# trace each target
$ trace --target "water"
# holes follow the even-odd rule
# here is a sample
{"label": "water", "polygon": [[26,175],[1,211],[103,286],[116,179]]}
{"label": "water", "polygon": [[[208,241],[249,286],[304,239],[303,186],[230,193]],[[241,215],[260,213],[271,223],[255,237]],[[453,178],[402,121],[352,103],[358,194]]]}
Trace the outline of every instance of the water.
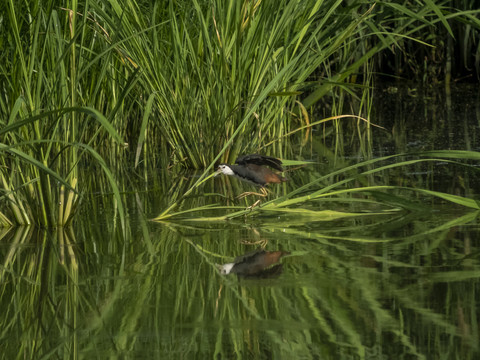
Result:
{"label": "water", "polygon": [[[170,193],[156,184],[173,176],[168,173],[150,174],[151,184],[129,181],[124,195],[129,218],[123,232],[110,195],[91,193],[84,196],[81,214],[73,227],[49,232],[31,229],[14,229],[1,233],[1,319],[0,352],[4,358],[57,358],[226,359],[335,359],[450,358],[473,359],[479,357],[479,220],[477,211],[407,190],[379,191],[336,199],[324,199],[296,205],[298,209],[309,209],[312,213],[268,212],[227,221],[191,221],[203,216],[218,216],[226,212],[220,209],[185,215],[188,221],[153,222],[148,220],[163,211],[176,192],[183,193],[196,178],[171,181]],[[357,139],[336,150],[343,156],[336,160],[317,143],[305,157],[326,159],[324,163],[297,170],[286,185],[273,190],[276,197],[329,171],[366,158],[422,149],[467,149],[479,151],[478,134],[480,119],[475,94],[456,99],[453,106],[441,99],[435,102],[414,98],[402,102],[386,91],[376,107],[378,113],[373,122],[395,131],[373,132],[374,138],[370,148]],[[367,179],[358,178],[358,187],[389,184],[426,188],[469,197],[478,195],[478,181],[474,170],[446,164],[438,161],[378,173]],[[206,185],[202,195],[194,194],[177,211],[210,203],[231,204],[222,195],[250,189],[230,179],[214,178]],[[253,253],[262,254],[269,267],[262,272],[245,276],[235,274],[221,275],[218,266]],[[338,213],[325,211],[339,211],[358,215],[337,217]],[[396,110],[392,103],[403,108],[402,113]],[[244,207],[250,200],[235,204]]]}

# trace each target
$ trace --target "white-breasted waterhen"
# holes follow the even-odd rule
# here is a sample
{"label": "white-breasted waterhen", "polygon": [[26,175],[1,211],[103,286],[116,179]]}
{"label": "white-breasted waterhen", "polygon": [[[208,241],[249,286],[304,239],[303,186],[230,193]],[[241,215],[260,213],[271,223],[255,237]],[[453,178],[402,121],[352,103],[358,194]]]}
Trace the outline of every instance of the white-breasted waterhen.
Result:
{"label": "white-breasted waterhen", "polygon": [[264,278],[275,277],[281,274],[283,267],[279,262],[282,257],[290,254],[289,252],[279,251],[267,251],[263,249],[259,249],[236,258],[234,262],[221,265],[217,265],[221,274],[226,275],[232,273],[234,273],[241,277],[252,278],[254,277],[259,278]]}
{"label": "white-breasted waterhen", "polygon": [[285,182],[287,179],[272,171],[270,168],[283,172],[282,161],[273,157],[255,154],[250,154],[236,158],[235,165],[225,164],[219,164],[217,172],[227,175],[233,176],[257,186],[261,187],[262,194],[253,192],[247,192],[240,195],[237,197],[243,197],[249,195],[267,196],[267,192],[265,188],[268,184]]}

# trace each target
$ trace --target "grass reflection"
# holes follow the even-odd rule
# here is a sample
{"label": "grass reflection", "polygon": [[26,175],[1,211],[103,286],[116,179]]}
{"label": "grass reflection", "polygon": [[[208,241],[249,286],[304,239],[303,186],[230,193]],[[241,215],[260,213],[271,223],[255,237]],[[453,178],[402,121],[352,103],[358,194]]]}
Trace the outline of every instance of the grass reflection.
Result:
{"label": "grass reflection", "polygon": [[[329,223],[319,222],[308,231],[304,225],[285,227],[277,217],[267,217],[261,227],[239,222],[194,225],[177,223],[157,224],[144,221],[138,231],[127,231],[126,238],[112,227],[90,221],[91,226],[81,226],[82,232],[34,232],[28,228],[4,234],[2,250],[1,288],[2,296],[2,352],[11,357],[19,353],[31,356],[53,354],[77,357],[134,356],[169,358],[311,358],[416,356],[422,358],[448,353],[455,357],[472,358],[477,352],[476,311],[480,268],[476,254],[479,250],[474,237],[479,228],[477,213],[468,213],[461,215],[424,213],[422,217],[411,218],[408,214],[393,213],[381,226],[368,218],[342,218]],[[284,271],[277,278],[249,279],[221,275],[216,265],[256,249],[260,240],[264,241],[266,250],[290,252],[281,261]]]}

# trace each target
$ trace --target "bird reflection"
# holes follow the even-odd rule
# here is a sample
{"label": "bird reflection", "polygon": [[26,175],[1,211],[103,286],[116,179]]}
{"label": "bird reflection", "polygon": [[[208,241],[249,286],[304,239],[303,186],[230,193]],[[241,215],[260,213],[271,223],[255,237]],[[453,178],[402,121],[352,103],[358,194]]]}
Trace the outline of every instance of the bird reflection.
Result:
{"label": "bird reflection", "polygon": [[283,265],[278,263],[282,257],[289,254],[289,252],[279,251],[267,251],[263,249],[258,249],[252,252],[247,253],[235,259],[234,262],[221,265],[218,266],[221,274],[226,275],[232,273],[238,274],[237,276],[245,278],[273,278],[279,276],[283,270]]}

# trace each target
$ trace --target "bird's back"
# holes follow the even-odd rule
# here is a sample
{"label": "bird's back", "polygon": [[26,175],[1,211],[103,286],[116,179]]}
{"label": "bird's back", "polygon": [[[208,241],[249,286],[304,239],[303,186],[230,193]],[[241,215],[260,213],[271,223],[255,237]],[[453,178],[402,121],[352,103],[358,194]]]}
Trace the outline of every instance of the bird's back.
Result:
{"label": "bird's back", "polygon": [[268,156],[256,154],[249,154],[251,155],[246,155],[236,158],[236,164],[245,166],[250,164],[262,166],[268,166],[274,169],[283,172],[282,161],[276,158]]}
{"label": "bird's back", "polygon": [[264,166],[253,164],[248,164],[244,165],[231,165],[232,169],[237,177],[238,177],[242,180],[246,181],[258,186],[264,186],[271,183],[280,183],[287,180],[286,178],[280,176]]}

